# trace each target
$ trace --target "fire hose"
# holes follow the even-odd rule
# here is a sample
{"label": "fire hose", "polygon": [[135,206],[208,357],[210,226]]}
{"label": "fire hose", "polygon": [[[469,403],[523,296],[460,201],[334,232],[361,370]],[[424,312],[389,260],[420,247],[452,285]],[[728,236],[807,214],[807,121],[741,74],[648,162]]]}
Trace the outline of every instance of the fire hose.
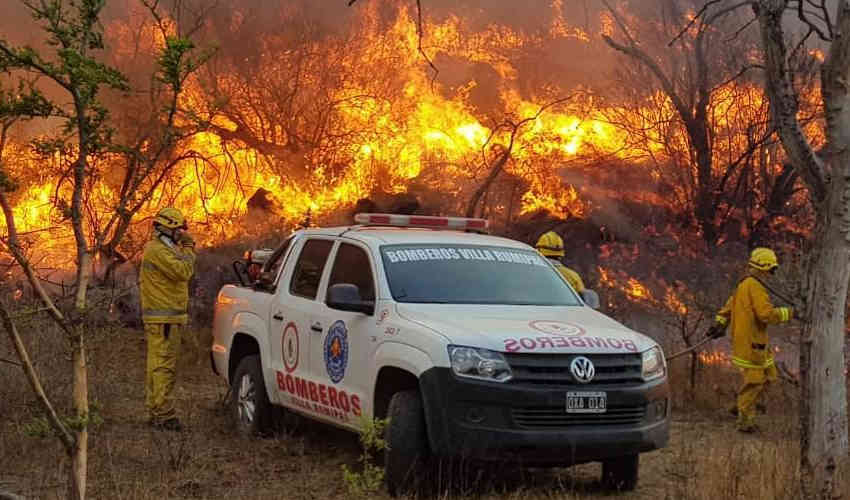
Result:
{"label": "fire hose", "polygon": [[[799,379],[786,365],[783,361],[775,362],[778,370],[778,376],[782,379],[796,386],[799,386]],[[699,342],[666,358],[668,362],[671,360],[692,352],[715,339],[711,337],[707,337]]]}
{"label": "fire hose", "polygon": [[666,358],[668,361],[692,352],[698,348],[708,343],[714,339],[711,337],[707,337],[702,340],[691,346]]}
{"label": "fire hose", "polygon": [[[755,279],[766,289],[777,298],[794,307],[798,311],[802,314],[802,308],[800,308],[798,304],[777,291],[756,277],[752,276]],[[682,356],[686,354],[690,353],[715,339],[712,337],[707,337],[691,346],[666,358],[668,361]],[[807,320],[796,315],[793,319],[795,319],[802,323],[806,324]]]}

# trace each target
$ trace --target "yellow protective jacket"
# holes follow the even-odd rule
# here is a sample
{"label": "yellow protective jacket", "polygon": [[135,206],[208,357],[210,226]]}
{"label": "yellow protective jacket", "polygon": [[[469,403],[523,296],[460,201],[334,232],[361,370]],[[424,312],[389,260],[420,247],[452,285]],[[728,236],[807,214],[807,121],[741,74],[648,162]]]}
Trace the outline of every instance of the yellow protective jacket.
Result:
{"label": "yellow protective jacket", "polygon": [[750,275],[741,280],[723,308],[717,314],[716,321],[724,326],[730,323],[732,342],[732,362],[740,368],[768,368],[775,362],[770,351],[767,330],[767,324],[776,324],[790,321],[793,312],[787,307],[773,307],[766,289],[758,279]]}
{"label": "yellow protective jacket", "polygon": [[566,266],[556,259],[551,259],[553,264],[576,291],[580,293],[585,290],[585,286],[579,274]]}
{"label": "yellow protective jacket", "polygon": [[156,234],[145,246],[142,261],[140,275],[140,286],[143,323],[169,323],[186,324],[188,320],[188,283],[194,272],[195,254],[190,248],[178,248],[169,238]]}

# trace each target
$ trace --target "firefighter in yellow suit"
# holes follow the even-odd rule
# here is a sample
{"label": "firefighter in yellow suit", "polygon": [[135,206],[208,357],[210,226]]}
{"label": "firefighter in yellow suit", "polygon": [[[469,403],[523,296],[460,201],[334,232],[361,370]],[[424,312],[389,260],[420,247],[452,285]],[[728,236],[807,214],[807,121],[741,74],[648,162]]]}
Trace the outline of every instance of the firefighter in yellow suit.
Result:
{"label": "firefighter in yellow suit", "polygon": [[188,322],[188,283],[194,272],[195,259],[194,242],[187,230],[185,219],[179,210],[168,207],[160,210],[154,220],[154,231],[152,239],[145,245],[140,272],[140,286],[143,324],[147,341],[146,392],[146,404],[152,425],[161,429],[179,431],[182,427],[174,408],[172,394],[174,388],[182,331]]}
{"label": "firefighter in yellow suit", "polygon": [[563,239],[554,231],[549,231],[541,236],[536,243],[536,247],[541,254],[548,258],[575,290],[580,293],[585,290],[585,286],[579,274],[566,266],[559,260],[565,256]]}
{"label": "firefighter in yellow suit", "polygon": [[778,376],[769,344],[766,326],[790,321],[794,311],[789,307],[774,307],[762,281],[779,267],[775,253],[767,248],[756,248],[751,252],[748,274],[741,280],[723,308],[717,313],[715,326],[710,330],[709,335],[716,338],[725,335],[726,325],[730,325],[732,342],[732,362],[740,370],[742,381],[737,398],[737,429],[742,432],[754,432],[758,429],[755,424],[756,404],[767,383],[775,381]]}

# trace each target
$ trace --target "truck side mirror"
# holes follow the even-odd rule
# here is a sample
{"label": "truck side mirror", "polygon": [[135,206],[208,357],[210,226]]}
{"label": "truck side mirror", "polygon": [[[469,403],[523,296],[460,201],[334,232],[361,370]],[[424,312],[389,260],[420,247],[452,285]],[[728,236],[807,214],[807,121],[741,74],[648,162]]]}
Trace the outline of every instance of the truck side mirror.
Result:
{"label": "truck side mirror", "polygon": [[265,285],[273,285],[274,283],[276,273],[272,271],[265,271],[260,274],[259,278],[259,282]]}
{"label": "truck side mirror", "polygon": [[266,290],[273,290],[275,285],[275,280],[276,276],[275,272],[269,271],[265,271],[260,273],[259,277],[256,282],[255,286],[261,289]]}
{"label": "truck side mirror", "polygon": [[374,315],[374,302],[370,301],[363,301],[360,294],[359,289],[356,285],[346,283],[334,284],[328,288],[326,304],[331,308],[346,311],[359,312],[370,315]]}
{"label": "truck side mirror", "polygon": [[588,289],[584,289],[580,294],[581,297],[585,304],[593,309],[599,309],[600,305],[600,300],[598,294],[594,290]]}

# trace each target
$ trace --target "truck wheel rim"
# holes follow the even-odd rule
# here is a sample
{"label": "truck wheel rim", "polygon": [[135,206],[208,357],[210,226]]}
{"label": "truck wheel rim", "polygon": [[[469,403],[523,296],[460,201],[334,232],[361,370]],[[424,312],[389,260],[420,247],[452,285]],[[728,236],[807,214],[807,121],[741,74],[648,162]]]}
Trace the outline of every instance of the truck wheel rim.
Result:
{"label": "truck wheel rim", "polygon": [[240,381],[237,406],[240,420],[245,426],[249,426],[254,422],[255,408],[255,385],[249,374],[244,374]]}

